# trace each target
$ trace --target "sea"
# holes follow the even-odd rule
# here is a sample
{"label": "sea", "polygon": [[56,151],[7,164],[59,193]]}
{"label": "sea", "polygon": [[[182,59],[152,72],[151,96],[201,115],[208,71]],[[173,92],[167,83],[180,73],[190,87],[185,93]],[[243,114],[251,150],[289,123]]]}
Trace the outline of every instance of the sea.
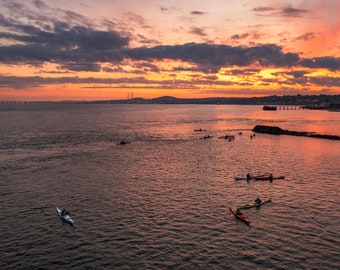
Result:
{"label": "sea", "polygon": [[[222,105],[93,104],[0,104],[0,206],[1,212],[0,233],[0,269],[239,269],[340,269],[340,184],[340,141],[316,138],[254,133],[252,129],[257,125],[271,125],[290,130],[316,132],[321,134],[340,135],[340,112],[302,110],[297,107],[263,112],[262,106]],[[243,210],[243,214],[251,221],[250,226],[235,218],[229,210],[253,202],[257,197],[273,199],[259,208]],[[245,177],[248,172],[254,175],[271,173],[275,176],[285,176],[284,180],[262,181],[235,181],[235,177]],[[56,207],[66,209],[75,222],[73,227],[57,216]],[[227,134],[236,135],[234,140],[219,139]],[[213,137],[202,140],[207,134]],[[122,140],[128,144],[119,144]]]}

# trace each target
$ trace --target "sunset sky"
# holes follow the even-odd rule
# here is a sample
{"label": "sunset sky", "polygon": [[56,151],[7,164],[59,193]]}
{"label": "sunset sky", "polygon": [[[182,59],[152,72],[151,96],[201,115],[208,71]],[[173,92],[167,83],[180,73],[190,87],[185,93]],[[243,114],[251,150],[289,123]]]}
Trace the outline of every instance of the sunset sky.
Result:
{"label": "sunset sky", "polygon": [[293,0],[289,1],[263,0],[165,0],[0,0],[0,100],[86,100],[125,99],[129,97],[153,98],[166,95],[178,97],[246,97],[270,95],[321,94],[340,94],[340,0]]}

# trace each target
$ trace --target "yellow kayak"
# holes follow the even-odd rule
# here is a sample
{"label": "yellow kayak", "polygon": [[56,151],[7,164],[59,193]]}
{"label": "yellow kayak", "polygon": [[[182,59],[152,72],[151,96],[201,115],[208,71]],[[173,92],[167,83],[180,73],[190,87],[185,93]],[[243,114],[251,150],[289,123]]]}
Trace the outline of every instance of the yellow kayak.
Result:
{"label": "yellow kayak", "polygon": [[262,200],[260,204],[259,204],[255,202],[241,206],[238,207],[241,209],[247,209],[255,207],[259,207],[264,204],[270,202],[271,202],[271,198],[267,199]]}

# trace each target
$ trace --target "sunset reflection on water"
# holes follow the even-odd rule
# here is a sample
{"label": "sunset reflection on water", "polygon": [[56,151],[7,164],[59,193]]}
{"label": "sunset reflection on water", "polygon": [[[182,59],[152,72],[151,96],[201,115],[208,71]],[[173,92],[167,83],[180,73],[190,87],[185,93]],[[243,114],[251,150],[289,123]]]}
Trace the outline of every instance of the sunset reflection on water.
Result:
{"label": "sunset reflection on water", "polygon": [[[322,112],[315,118],[312,111],[290,111],[263,112],[261,106],[185,105],[95,105],[43,105],[27,110],[2,110],[0,119],[1,161],[0,181],[2,194],[0,200],[5,218],[0,224],[3,235],[0,250],[4,257],[0,263],[23,269],[20,265],[32,265],[44,269],[55,268],[56,262],[62,265],[72,265],[74,269],[126,269],[208,269],[212,267],[218,269],[295,269],[335,269],[339,264],[337,243],[339,242],[339,213],[331,210],[340,208],[338,179],[340,159],[339,141],[283,135],[279,136],[258,133],[251,140],[252,128],[258,124],[269,124],[293,130],[301,129],[326,130],[331,126],[339,128],[340,122],[331,112]],[[244,210],[244,214],[251,220],[250,228],[230,214],[229,208],[253,202],[257,197],[272,198],[272,202],[255,209]],[[247,173],[257,174],[268,173],[285,176],[285,180],[263,181],[234,181],[235,177],[245,177]],[[75,229],[63,224],[55,211],[56,206],[67,207],[76,223]],[[228,133],[235,134],[235,139],[231,141],[217,138]],[[131,141],[125,145],[116,145],[122,138]],[[207,133],[212,135],[212,139],[199,139]],[[194,132],[198,128],[207,129],[207,132]],[[22,252],[22,246],[28,247],[27,252]]]}

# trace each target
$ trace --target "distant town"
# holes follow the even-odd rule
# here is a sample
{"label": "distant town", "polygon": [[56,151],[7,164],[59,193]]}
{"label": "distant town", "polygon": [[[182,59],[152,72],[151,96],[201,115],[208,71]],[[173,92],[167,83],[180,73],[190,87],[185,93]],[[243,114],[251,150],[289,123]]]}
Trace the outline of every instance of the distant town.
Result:
{"label": "distant town", "polygon": [[3,104],[15,103],[20,104],[35,104],[58,103],[88,104],[214,104],[237,105],[267,105],[284,106],[282,105],[291,106],[298,106],[302,108],[311,109],[340,110],[340,95],[301,95],[291,95],[277,96],[277,95],[261,97],[241,98],[212,97],[210,98],[178,98],[170,96],[164,96],[156,98],[147,99],[143,98],[132,98],[117,100],[107,100],[85,101],[9,101],[0,101]]}

